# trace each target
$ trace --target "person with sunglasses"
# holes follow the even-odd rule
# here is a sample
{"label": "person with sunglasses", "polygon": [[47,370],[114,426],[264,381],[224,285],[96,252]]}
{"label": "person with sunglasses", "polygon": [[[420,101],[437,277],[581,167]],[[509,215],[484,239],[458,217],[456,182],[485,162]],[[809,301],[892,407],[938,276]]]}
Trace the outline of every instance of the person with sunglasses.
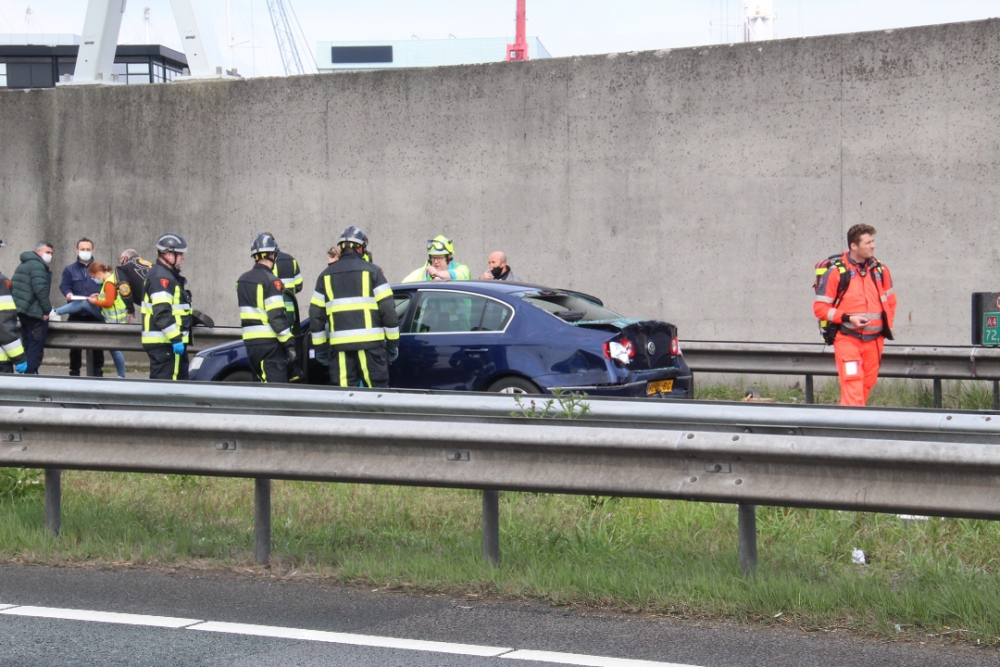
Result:
{"label": "person with sunglasses", "polygon": [[426,264],[410,273],[402,282],[407,283],[427,281],[471,280],[471,275],[468,267],[453,260],[454,246],[452,241],[442,234],[427,242],[428,260]]}

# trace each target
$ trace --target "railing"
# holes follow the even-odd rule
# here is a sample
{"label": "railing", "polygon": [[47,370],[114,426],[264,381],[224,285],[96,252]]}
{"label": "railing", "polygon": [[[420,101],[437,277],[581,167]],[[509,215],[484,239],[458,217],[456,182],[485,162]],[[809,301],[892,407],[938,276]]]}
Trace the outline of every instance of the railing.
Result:
{"label": "railing", "polygon": [[498,492],[503,490],[661,498],[739,504],[738,553],[745,571],[756,565],[755,505],[766,505],[1000,519],[1000,500],[995,481],[1000,473],[1000,416],[983,413],[593,399],[588,412],[576,419],[525,419],[515,397],[270,386],[223,386],[195,383],[0,377],[0,466],[46,468],[46,525],[56,533],[60,524],[59,470],[74,469],[255,478],[255,556],[265,563],[270,549],[270,479],[285,479],[483,489],[483,557],[499,562]]}
{"label": "railing", "polygon": [[[800,375],[805,377],[806,404],[814,404],[814,376],[837,376],[832,348],[823,344],[691,341],[685,341],[680,344],[686,361],[693,371],[718,373]],[[934,406],[942,406],[942,379],[983,380],[993,381],[994,410],[1000,410],[1000,349],[968,346],[916,346],[886,345],[879,377],[933,380]],[[46,346],[52,348],[114,349],[126,351],[142,351],[139,325],[109,325],[69,322],[51,322]],[[212,346],[241,339],[239,327],[196,328],[193,333],[192,350],[199,351]]]}

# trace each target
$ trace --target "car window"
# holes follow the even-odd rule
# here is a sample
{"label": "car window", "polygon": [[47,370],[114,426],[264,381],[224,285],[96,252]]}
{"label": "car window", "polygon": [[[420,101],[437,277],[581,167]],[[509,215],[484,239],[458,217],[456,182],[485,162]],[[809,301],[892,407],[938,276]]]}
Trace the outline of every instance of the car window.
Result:
{"label": "car window", "polygon": [[394,304],[398,319],[401,323],[409,305],[410,299],[410,295],[394,294]]}
{"label": "car window", "polygon": [[514,313],[511,308],[493,300],[487,300],[483,316],[482,322],[478,330],[485,331],[503,331]]}
{"label": "car window", "polygon": [[479,331],[488,299],[473,295],[443,292],[423,292],[410,328],[410,333],[450,333]]}
{"label": "car window", "polygon": [[523,294],[521,298],[531,304],[568,321],[621,320],[623,316],[609,309],[574,294],[564,292],[546,291]]}

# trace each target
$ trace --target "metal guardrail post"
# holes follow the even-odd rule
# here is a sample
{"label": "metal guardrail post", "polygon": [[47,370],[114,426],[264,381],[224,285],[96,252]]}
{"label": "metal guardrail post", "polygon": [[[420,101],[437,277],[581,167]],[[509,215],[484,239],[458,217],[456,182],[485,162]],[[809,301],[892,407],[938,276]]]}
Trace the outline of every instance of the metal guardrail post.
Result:
{"label": "metal guardrail post", "polygon": [[54,535],[58,536],[61,528],[61,471],[57,469],[46,468],[44,478],[44,521],[46,529]]}
{"label": "metal guardrail post", "polygon": [[255,523],[254,530],[254,550],[256,562],[263,565],[268,563],[271,545],[271,492],[270,478],[254,478],[254,519]]}
{"label": "metal guardrail post", "polygon": [[811,374],[807,374],[805,377],[805,399],[807,404],[814,404],[815,401],[814,396],[814,376]]}
{"label": "metal guardrail post", "polygon": [[738,503],[738,559],[739,565],[744,574],[748,576],[755,570],[757,563],[756,506]]}
{"label": "metal guardrail post", "polygon": [[91,349],[84,349],[86,369],[86,375],[89,377],[97,377],[99,374],[95,361],[95,350]]}
{"label": "metal guardrail post", "polygon": [[934,404],[935,408],[942,408],[943,399],[942,382],[941,378],[933,378],[933,392]]}
{"label": "metal guardrail post", "polygon": [[495,490],[483,490],[482,495],[482,546],[484,559],[489,565],[499,566],[500,556],[499,533],[499,492]]}
{"label": "metal guardrail post", "polygon": [[993,410],[1000,410],[1000,380],[994,380],[992,384],[993,386]]}

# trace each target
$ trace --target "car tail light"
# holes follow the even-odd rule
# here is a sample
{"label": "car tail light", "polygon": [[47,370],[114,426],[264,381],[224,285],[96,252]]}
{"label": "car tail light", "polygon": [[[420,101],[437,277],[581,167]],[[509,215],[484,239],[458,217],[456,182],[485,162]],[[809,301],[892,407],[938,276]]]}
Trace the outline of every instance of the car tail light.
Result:
{"label": "car tail light", "polygon": [[671,355],[676,356],[680,355],[680,347],[678,338],[676,336],[671,338],[670,349]]}
{"label": "car tail light", "polygon": [[631,358],[635,357],[635,351],[633,343],[627,339],[619,341],[614,340],[605,342],[603,346],[604,350],[604,354],[607,359],[615,360],[627,365]]}

